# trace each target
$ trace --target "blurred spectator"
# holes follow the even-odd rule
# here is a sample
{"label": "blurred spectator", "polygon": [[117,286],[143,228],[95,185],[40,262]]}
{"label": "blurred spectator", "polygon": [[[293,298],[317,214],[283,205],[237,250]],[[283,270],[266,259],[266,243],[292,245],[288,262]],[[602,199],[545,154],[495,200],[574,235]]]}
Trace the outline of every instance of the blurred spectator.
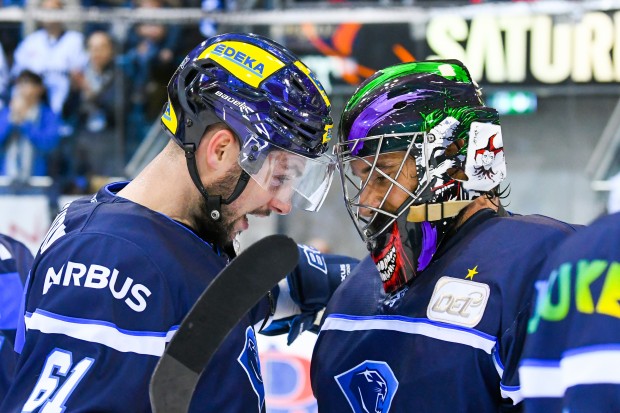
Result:
{"label": "blurred spectator", "polygon": [[8,67],[5,56],[3,48],[0,42],[0,108],[6,104],[8,97],[8,92],[9,76]]}
{"label": "blurred spectator", "polygon": [[[93,7],[99,9],[122,8],[129,8],[133,5],[131,0],[80,0],[81,6],[87,8]],[[91,21],[84,24],[83,34],[87,37],[96,31],[101,31],[112,32],[114,21]]]}
{"label": "blurred spectator", "polygon": [[[65,29],[64,24],[60,22],[43,22],[42,28],[25,37],[15,51],[12,72],[14,77],[23,70],[27,69],[42,76],[45,85],[48,91],[50,105],[56,114],[69,113],[76,108],[64,107],[70,88],[70,78],[74,76],[81,71],[86,59],[83,43],[83,35],[79,32]],[[59,0],[42,0],[40,7],[46,9],[62,9],[63,3]]]}
{"label": "blurred spectator", "polygon": [[0,172],[22,183],[26,182],[31,175],[48,175],[46,160],[49,153],[57,146],[59,139],[59,117],[50,108],[46,102],[46,91],[41,77],[35,73],[25,70],[16,78],[13,92],[8,106],[0,110],[0,147],[4,147],[4,161],[0,166]]}
{"label": "blurred spectator", "polygon": [[[22,38],[22,23],[17,21],[4,21],[0,23],[0,40],[6,61],[7,68],[11,68],[12,66],[14,52],[18,44]],[[9,5],[5,2],[0,8],[5,7],[9,7]]]}
{"label": "blurred spectator", "polygon": [[121,160],[117,159],[115,148],[115,112],[116,92],[115,47],[113,40],[107,32],[96,31],[89,36],[87,42],[88,62],[82,75],[77,77],[75,85],[79,93],[81,103],[79,113],[80,119],[76,133],[75,162],[75,174],[88,180],[94,175],[117,176],[121,173]]}
{"label": "blurred spectator", "polygon": [[[128,130],[126,136],[137,140],[128,144],[136,146],[145,135],[150,125],[160,114],[163,104],[166,100],[166,89],[160,86],[166,83],[176,68],[177,47],[180,35],[180,28],[175,25],[170,25],[147,23],[141,23],[133,27],[128,36],[125,60],[127,76],[131,81],[130,86],[130,105]],[[137,8],[162,8],[165,4],[160,0],[136,0]],[[134,148],[130,145],[129,152]]]}
{"label": "blurred spectator", "polygon": [[[217,22],[209,18],[205,18],[200,21],[200,31],[204,37],[208,38],[213,36],[217,34],[218,27]],[[209,13],[222,12],[224,3],[223,0],[202,0],[201,5],[202,12]]]}
{"label": "blurred spectator", "polygon": [[85,127],[90,132],[98,132],[106,128],[113,119],[115,99],[114,94],[114,61],[115,53],[113,40],[109,34],[98,30],[90,35],[87,42],[88,61],[83,72],[76,76],[74,84],[79,92],[80,102],[79,112],[83,115]]}

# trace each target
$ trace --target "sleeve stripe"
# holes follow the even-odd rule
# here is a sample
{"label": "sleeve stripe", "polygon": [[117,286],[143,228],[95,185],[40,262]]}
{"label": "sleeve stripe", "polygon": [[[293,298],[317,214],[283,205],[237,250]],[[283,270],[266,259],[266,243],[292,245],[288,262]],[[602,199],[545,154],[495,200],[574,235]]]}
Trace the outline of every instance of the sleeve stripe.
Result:
{"label": "sleeve stripe", "polygon": [[500,388],[501,396],[506,399],[510,398],[514,405],[520,403],[524,398],[520,386],[507,386],[500,383]]}
{"label": "sleeve stripe", "polygon": [[504,367],[499,356],[499,348],[497,345],[493,350],[492,357],[494,365],[497,371],[500,378],[500,380],[503,376],[504,371]]}
{"label": "sleeve stripe", "polygon": [[45,334],[62,334],[76,339],[104,345],[121,352],[131,352],[144,355],[161,356],[167,344],[178,329],[178,326],[174,326],[167,332],[134,331],[122,329],[112,323],[104,321],[69,317],[38,309],[33,313],[27,313],[25,317],[26,330],[37,330]]}
{"label": "sleeve stripe", "polygon": [[465,345],[480,349],[490,354],[497,343],[493,337],[473,329],[467,329],[459,327],[455,328],[447,324],[440,323],[420,318],[408,318],[400,316],[378,316],[374,317],[362,316],[358,317],[354,316],[345,316],[332,314],[327,319],[322,327],[321,331],[331,330],[350,331],[377,330],[385,330],[425,336],[439,340]]}
{"label": "sleeve stripe", "polygon": [[504,370],[504,366],[500,358],[499,353],[499,344],[493,350],[492,357],[494,365],[498,373],[500,380],[500,392],[502,397],[506,399],[510,398],[514,405],[520,403],[523,399],[520,386],[509,386],[502,383],[501,381],[503,378]]}
{"label": "sleeve stripe", "polygon": [[519,369],[520,380],[523,393],[526,398],[545,397],[562,397],[567,389],[576,385],[597,384],[620,384],[620,350],[600,350],[598,346],[590,348],[584,348],[568,353],[559,361],[528,359],[523,360]]}

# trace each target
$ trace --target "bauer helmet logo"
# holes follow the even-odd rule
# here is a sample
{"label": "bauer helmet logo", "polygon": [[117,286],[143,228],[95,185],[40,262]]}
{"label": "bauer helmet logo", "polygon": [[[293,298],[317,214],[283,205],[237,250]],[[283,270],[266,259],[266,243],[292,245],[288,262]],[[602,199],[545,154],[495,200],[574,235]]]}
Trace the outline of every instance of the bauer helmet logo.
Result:
{"label": "bauer helmet logo", "polygon": [[217,62],[235,76],[246,83],[254,87],[258,87],[262,80],[270,76],[278,70],[286,65],[273,55],[257,46],[246,43],[235,41],[226,41],[214,44],[209,47],[198,56],[197,60],[209,58]]}
{"label": "bauer helmet logo", "polygon": [[233,105],[239,108],[239,110],[243,113],[253,113],[254,111],[253,109],[245,104],[245,102],[240,101],[218,90],[218,91],[215,92],[215,95],[227,101]]}

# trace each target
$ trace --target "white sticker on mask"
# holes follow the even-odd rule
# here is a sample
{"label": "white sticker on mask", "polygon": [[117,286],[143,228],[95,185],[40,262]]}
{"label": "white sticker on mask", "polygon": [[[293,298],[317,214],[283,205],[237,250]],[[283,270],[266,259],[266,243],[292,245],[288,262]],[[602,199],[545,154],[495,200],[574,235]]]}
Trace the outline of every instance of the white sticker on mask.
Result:
{"label": "white sticker on mask", "polygon": [[470,128],[465,171],[469,179],[463,183],[463,189],[481,192],[490,191],[506,178],[506,168],[502,135],[500,126],[488,123],[473,122]]}

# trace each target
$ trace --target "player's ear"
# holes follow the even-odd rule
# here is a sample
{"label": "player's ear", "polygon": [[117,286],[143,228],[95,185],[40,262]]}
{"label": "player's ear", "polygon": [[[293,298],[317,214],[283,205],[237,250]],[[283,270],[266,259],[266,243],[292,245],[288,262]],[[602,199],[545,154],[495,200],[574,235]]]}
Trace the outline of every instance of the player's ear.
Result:
{"label": "player's ear", "polygon": [[207,164],[210,169],[217,170],[222,168],[228,170],[231,164],[236,162],[240,151],[239,144],[234,134],[229,129],[223,128],[215,131],[209,136],[205,136],[199,147],[199,154]]}

